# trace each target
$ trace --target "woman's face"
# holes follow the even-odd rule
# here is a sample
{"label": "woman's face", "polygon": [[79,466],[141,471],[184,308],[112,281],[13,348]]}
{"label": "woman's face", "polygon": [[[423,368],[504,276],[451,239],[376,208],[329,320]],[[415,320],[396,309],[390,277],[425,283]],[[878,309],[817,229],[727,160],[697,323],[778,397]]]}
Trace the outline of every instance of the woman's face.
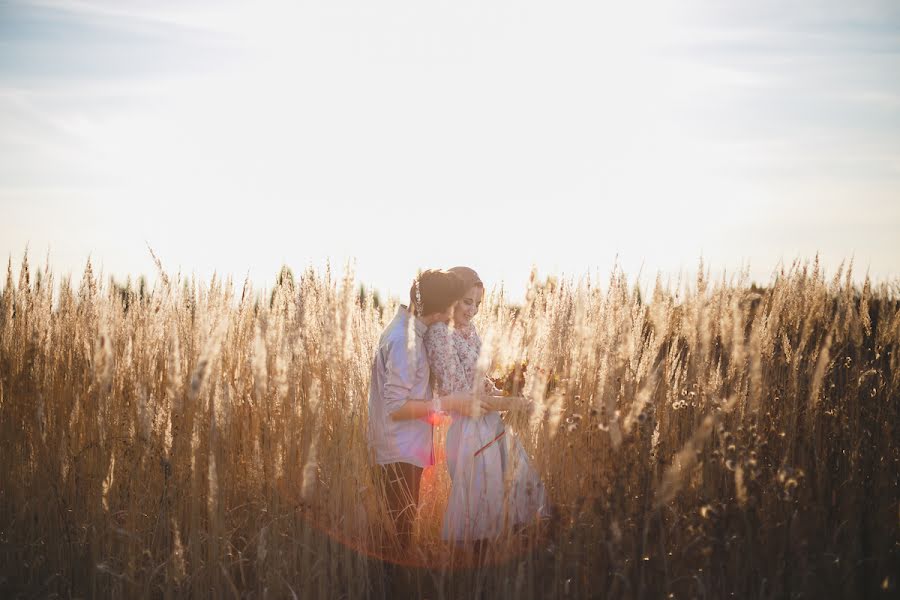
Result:
{"label": "woman's face", "polygon": [[461,328],[467,326],[478,312],[481,304],[484,292],[483,288],[479,286],[472,286],[466,293],[455,305],[453,315],[454,327]]}

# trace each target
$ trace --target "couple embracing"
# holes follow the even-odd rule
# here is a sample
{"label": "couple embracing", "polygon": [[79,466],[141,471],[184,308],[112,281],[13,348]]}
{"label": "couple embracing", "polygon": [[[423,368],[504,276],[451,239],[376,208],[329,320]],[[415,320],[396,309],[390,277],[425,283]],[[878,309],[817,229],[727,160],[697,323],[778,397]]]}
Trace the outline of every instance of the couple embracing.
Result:
{"label": "couple embracing", "polygon": [[434,464],[433,425],[436,415],[450,415],[452,422],[446,436],[447,467],[452,481],[448,505],[443,519],[442,538],[453,543],[482,543],[498,537],[506,527],[522,526],[547,513],[546,493],[519,440],[505,428],[499,413],[524,407],[527,402],[523,397],[503,396],[490,379],[478,373],[477,363],[482,343],[472,321],[479,310],[485,287],[475,271],[464,266],[447,270],[425,270],[412,283],[409,306],[402,305],[382,335],[373,361],[370,384],[368,437],[379,480],[383,482],[390,514],[395,523],[402,548],[408,547],[419,496],[419,487],[424,467]]}

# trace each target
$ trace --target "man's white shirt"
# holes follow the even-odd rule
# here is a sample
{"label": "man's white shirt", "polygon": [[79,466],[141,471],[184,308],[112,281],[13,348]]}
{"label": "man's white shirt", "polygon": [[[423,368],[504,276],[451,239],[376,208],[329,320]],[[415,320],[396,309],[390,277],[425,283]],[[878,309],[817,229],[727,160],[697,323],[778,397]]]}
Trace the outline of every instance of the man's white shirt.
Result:
{"label": "man's white shirt", "polygon": [[[428,418],[394,421],[390,415],[410,399],[431,400],[430,371],[424,345],[424,335],[427,330],[427,325],[411,314],[405,306],[400,306],[396,315],[381,336],[372,366],[368,408],[369,415],[368,440],[377,464],[404,462],[423,467],[433,464],[433,427]],[[413,328],[415,337],[412,349],[408,343],[409,323],[410,318],[415,319]]]}

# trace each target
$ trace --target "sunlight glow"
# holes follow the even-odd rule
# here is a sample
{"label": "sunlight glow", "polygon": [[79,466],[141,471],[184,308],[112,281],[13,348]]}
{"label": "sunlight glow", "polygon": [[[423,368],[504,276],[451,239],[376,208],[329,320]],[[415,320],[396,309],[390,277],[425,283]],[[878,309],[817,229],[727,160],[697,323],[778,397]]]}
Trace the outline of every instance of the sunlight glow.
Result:
{"label": "sunlight glow", "polygon": [[[818,25],[794,6],[794,21],[782,19],[768,5],[729,12],[705,2],[547,4],[535,2],[275,2],[14,2],[6,11],[18,20],[0,32],[16,52],[0,66],[0,204],[5,215],[0,251],[19,257],[25,247],[76,273],[90,253],[113,274],[152,272],[146,242],[171,266],[208,276],[215,270],[269,282],[283,262],[294,267],[355,259],[359,279],[399,295],[417,268],[465,263],[478,267],[486,279],[521,286],[531,267],[577,274],[618,261],[628,271],[693,269],[701,257],[731,271],[749,260],[756,278],[765,281],[778,261],[820,252],[831,266],[852,255],[875,275],[896,272],[898,211],[900,86],[885,76],[900,56],[896,38],[860,38],[853,28],[842,28],[844,9],[833,4]],[[876,2],[869,12],[854,12],[856,19],[883,17]],[[851,46],[871,47],[874,54],[841,52]],[[68,55],[69,65],[57,66],[51,57]],[[847,211],[852,201],[866,210]]]}

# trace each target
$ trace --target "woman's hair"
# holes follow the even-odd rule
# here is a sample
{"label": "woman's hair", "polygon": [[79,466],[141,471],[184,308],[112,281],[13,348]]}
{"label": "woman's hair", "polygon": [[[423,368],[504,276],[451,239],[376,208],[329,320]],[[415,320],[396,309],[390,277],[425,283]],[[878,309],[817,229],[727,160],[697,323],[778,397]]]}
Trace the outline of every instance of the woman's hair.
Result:
{"label": "woman's hair", "polygon": [[465,284],[465,290],[463,293],[473,287],[479,287],[484,289],[484,285],[476,271],[468,267],[460,266],[449,269],[448,271],[457,275]]}
{"label": "woman's hair", "polygon": [[431,269],[421,272],[414,282],[410,290],[410,305],[418,316],[425,316],[446,311],[450,306],[461,298],[469,288],[461,277],[454,273],[444,270]]}

